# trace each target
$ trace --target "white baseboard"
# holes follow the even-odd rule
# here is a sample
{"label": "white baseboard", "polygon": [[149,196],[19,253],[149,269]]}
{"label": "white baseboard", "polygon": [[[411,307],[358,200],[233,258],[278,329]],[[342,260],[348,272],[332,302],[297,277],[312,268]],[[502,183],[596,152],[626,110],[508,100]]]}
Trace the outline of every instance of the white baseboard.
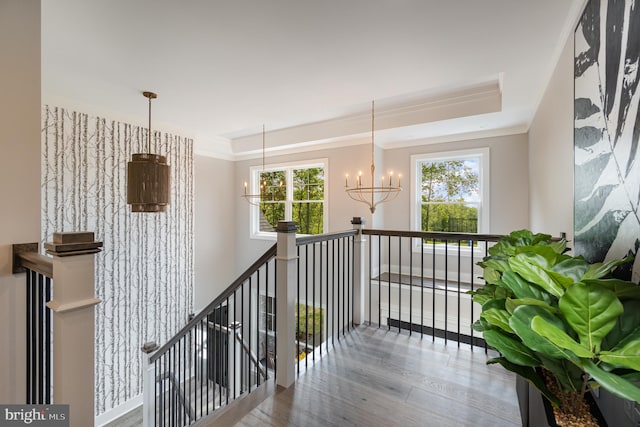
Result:
{"label": "white baseboard", "polygon": [[118,406],[107,411],[100,415],[95,418],[95,426],[98,427],[103,426],[121,417],[135,409],[143,405],[143,394],[139,394],[139,395]]}

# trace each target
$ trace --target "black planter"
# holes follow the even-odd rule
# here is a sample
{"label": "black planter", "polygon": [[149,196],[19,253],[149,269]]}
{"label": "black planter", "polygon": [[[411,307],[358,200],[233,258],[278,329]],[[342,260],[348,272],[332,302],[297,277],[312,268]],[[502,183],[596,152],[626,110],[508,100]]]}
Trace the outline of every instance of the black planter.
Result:
{"label": "black planter", "polygon": [[[516,388],[523,427],[558,427],[556,422],[551,403],[533,386],[520,376],[516,377]],[[585,398],[590,407],[592,415],[596,418],[602,427],[607,427],[607,423],[590,393],[586,393]]]}

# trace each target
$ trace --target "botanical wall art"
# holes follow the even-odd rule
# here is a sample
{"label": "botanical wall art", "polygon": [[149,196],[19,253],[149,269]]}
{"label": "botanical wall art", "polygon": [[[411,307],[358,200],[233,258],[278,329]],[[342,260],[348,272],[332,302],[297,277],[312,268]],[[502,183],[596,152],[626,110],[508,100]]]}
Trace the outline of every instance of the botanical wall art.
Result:
{"label": "botanical wall art", "polygon": [[[575,146],[575,251],[591,262],[620,258],[626,255],[637,255],[640,244],[640,155],[638,147],[640,136],[640,91],[638,87],[640,47],[640,4],[632,0],[589,0],[575,32],[574,84],[575,88],[574,142]],[[640,256],[625,274],[634,281],[640,282]]]}
{"label": "botanical wall art", "polygon": [[171,168],[171,202],[166,212],[153,214],[131,213],[126,201],[126,168],[132,152],[146,150],[147,128],[46,105],[43,110],[42,159],[42,239],[47,242],[55,231],[95,231],[96,239],[104,242],[104,251],[96,255],[96,294],[103,302],[96,307],[96,346],[95,350],[96,398],[96,416],[126,402],[142,393],[142,344],[148,341],[165,342],[185,324],[192,309],[193,279],[193,143],[191,139],[153,132],[152,152],[166,155]]}

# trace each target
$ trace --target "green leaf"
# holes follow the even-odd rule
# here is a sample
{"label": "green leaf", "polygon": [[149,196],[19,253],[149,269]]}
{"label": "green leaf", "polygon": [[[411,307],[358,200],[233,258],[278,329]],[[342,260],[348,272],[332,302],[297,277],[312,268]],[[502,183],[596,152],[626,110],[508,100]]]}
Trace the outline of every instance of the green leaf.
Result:
{"label": "green leaf", "polygon": [[537,286],[524,280],[520,275],[512,271],[508,271],[503,274],[501,283],[512,291],[515,296],[520,299],[531,298],[544,301],[550,304],[552,300],[551,295]]}
{"label": "green leaf", "polygon": [[558,241],[551,242],[547,245],[549,246],[556,252],[561,254],[567,251],[567,241],[564,239],[562,239]]}
{"label": "green leaf", "polygon": [[640,339],[640,301],[623,301],[623,307],[624,311],[618,319],[615,326],[603,340],[601,348],[607,350],[611,350],[622,347],[631,340]]}
{"label": "green leaf", "polygon": [[582,280],[582,282],[588,285],[593,284],[604,287],[612,291],[621,301],[631,299],[640,300],[640,285],[636,284],[632,282],[618,279],[591,279],[587,280]]}
{"label": "green leaf", "polygon": [[564,260],[553,266],[552,270],[557,273],[565,277],[572,279],[573,282],[577,282],[581,280],[581,279],[588,269],[589,265],[584,259],[580,258],[569,258]]}
{"label": "green leaf", "polygon": [[564,353],[546,339],[531,329],[531,321],[535,316],[539,316],[543,318],[560,329],[564,328],[562,321],[543,308],[536,306],[519,306],[513,313],[509,322],[510,326],[520,338],[525,345],[534,351],[552,358],[564,358]]}
{"label": "green leaf", "polygon": [[517,365],[510,362],[505,357],[501,357],[497,358],[488,359],[487,364],[493,364],[497,363],[503,366],[504,368],[521,376],[535,387],[553,404],[558,407],[559,401],[555,395],[548,389],[544,380],[538,374],[534,368]]}
{"label": "green leaf", "polygon": [[582,278],[582,281],[592,279],[599,279],[607,276],[614,267],[633,261],[633,257],[629,256],[621,259],[612,260],[608,262],[602,263],[597,263],[591,264],[588,270]]}
{"label": "green leaf", "polygon": [[621,367],[624,367],[640,371],[640,340],[635,339],[629,342],[623,347],[614,351],[602,351],[599,356],[601,360],[607,363]]}
{"label": "green leaf", "polygon": [[559,308],[574,331],[578,334],[581,344],[597,354],[600,350],[602,340],[614,327],[618,318],[623,313],[623,306],[617,298],[614,293],[600,286],[577,283],[566,291],[559,301]]}
{"label": "green leaf", "polygon": [[501,278],[501,274],[495,269],[491,267],[487,266],[485,268],[484,266],[482,278],[484,279],[486,283],[490,284],[494,284],[498,282]]}
{"label": "green leaf", "polygon": [[522,278],[539,286],[551,294],[559,298],[564,294],[564,286],[554,277],[541,266],[540,263],[545,260],[544,257],[523,253],[509,259],[509,264],[513,271],[514,271],[522,276]]}
{"label": "green leaf", "polygon": [[539,365],[539,361],[533,352],[519,341],[498,330],[488,330],[483,333],[484,340],[492,347],[498,351],[511,362],[518,365],[535,367]]}
{"label": "green leaf", "polygon": [[481,318],[485,319],[488,323],[501,329],[509,333],[514,333],[514,332],[509,325],[509,319],[511,316],[505,309],[501,309],[493,308],[486,310],[483,306],[483,311],[481,314]]}
{"label": "green leaf", "polygon": [[507,298],[505,303],[505,307],[508,312],[513,314],[514,311],[517,307],[525,305],[530,306],[536,306],[541,307],[548,311],[552,313],[556,313],[557,309],[553,307],[544,301],[538,299],[532,298],[521,298],[515,299]]}
{"label": "green leaf", "polygon": [[618,375],[604,371],[597,366],[590,360],[579,360],[578,363],[587,373],[605,389],[615,395],[624,399],[631,400],[640,403],[640,388]]}
{"label": "green leaf", "polygon": [[481,262],[477,264],[485,269],[489,268],[501,273],[503,273],[510,270],[510,268],[507,260],[493,257],[485,257],[485,259]]}
{"label": "green leaf", "polygon": [[560,350],[564,357],[572,361],[576,356],[582,358],[591,358],[595,355],[587,348],[578,343],[563,331],[556,326],[544,320],[541,316],[535,316],[530,323],[533,331],[546,338]]}

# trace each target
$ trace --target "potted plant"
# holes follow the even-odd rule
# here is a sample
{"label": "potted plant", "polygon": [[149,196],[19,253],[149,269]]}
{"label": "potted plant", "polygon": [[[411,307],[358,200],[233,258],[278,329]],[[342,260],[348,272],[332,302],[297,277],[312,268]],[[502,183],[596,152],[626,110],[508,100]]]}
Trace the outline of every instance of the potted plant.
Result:
{"label": "potted plant", "polygon": [[631,261],[631,257],[604,263],[589,263],[581,257],[567,255],[567,240],[552,240],[550,235],[534,234],[527,230],[521,230],[510,234],[488,250],[489,255],[478,264],[483,270],[484,286],[471,293],[474,301],[482,306],[481,318],[473,324],[474,330],[482,332],[487,343],[502,354],[486,363],[498,363],[533,384],[556,409],[556,417],[561,413],[584,416],[583,398],[589,389],[600,387],[623,399],[640,402],[640,389],[637,385],[640,380],[640,286],[628,281],[612,278],[612,271],[618,266]]}

